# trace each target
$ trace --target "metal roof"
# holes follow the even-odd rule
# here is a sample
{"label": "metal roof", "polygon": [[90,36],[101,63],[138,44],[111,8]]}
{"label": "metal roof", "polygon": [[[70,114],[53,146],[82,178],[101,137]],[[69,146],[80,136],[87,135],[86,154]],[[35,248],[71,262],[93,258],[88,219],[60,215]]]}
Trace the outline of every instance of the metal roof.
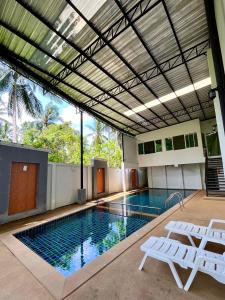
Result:
{"label": "metal roof", "polygon": [[209,86],[194,91],[128,116],[123,113],[130,110],[209,77],[206,53],[209,46],[206,14],[203,0],[85,0],[38,0],[0,0],[0,56],[24,74],[32,77],[45,87],[46,91],[53,91],[60,95],[70,102],[112,126],[126,133],[134,135],[196,118],[203,120],[208,119],[214,116],[213,102],[208,98]]}

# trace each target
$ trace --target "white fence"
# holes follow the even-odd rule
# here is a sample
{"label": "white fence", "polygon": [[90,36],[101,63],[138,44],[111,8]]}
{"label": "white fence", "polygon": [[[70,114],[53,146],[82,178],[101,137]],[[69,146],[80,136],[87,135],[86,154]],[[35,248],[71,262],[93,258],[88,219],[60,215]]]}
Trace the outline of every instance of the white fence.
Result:
{"label": "white fence", "polygon": [[[53,209],[74,203],[77,201],[78,194],[78,190],[80,187],[80,166],[77,165],[49,163],[48,166],[48,172],[47,195],[47,210]],[[117,192],[121,192],[123,190],[122,185],[122,170],[115,168],[109,168],[109,183],[108,181],[109,189],[109,194]],[[87,195],[87,199],[92,199],[92,168],[89,166],[84,166],[84,187],[86,190]]]}

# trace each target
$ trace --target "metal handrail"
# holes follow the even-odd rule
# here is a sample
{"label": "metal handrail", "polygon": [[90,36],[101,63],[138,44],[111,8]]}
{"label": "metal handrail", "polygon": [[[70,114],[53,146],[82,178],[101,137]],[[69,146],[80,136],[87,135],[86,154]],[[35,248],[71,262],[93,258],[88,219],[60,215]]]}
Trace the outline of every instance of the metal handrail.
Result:
{"label": "metal handrail", "polygon": [[178,197],[178,202],[180,206],[180,209],[184,208],[183,195],[179,192],[175,192],[173,193],[166,199],[165,204],[165,208],[166,208],[168,203],[176,196]]}
{"label": "metal handrail", "polygon": [[109,204],[123,205],[126,206],[138,207],[145,208],[154,209],[161,210],[161,208],[157,207],[146,206],[140,205],[131,204],[116,202],[109,202]]}

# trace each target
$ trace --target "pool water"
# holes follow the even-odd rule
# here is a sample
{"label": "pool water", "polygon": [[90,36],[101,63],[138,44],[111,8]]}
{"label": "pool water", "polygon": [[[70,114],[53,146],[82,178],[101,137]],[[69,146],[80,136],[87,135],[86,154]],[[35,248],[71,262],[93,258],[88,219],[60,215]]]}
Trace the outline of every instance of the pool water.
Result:
{"label": "pool water", "polygon": [[[171,202],[165,208],[165,201],[174,190],[149,189],[148,190],[125,196],[108,203],[76,213],[70,215],[26,230],[15,235],[23,243],[55,268],[59,272],[66,277],[77,271],[111,248],[142,227],[152,220],[153,216],[159,215],[173,205],[175,205],[177,200]],[[183,194],[184,198],[193,193],[193,189],[192,190],[178,191]]]}
{"label": "pool water", "polygon": [[149,222],[151,218],[136,216],[129,216],[129,217],[111,213],[105,210],[95,208],[93,209],[88,209],[72,215],[26,230],[15,235],[18,239],[40,256],[62,274],[66,277],[80,269],[85,265],[91,262],[98,256],[102,254]]}
{"label": "pool water", "polygon": [[166,205],[165,203],[166,199],[173,193],[177,192],[182,193],[183,199],[187,197],[192,194],[195,190],[181,190],[167,189],[169,190],[163,189],[149,189],[147,190],[118,198],[107,205],[112,208],[124,210],[126,209],[127,212],[131,211],[136,212],[157,215],[159,215],[164,212],[171,207],[178,203],[178,198],[176,197],[170,201]]}

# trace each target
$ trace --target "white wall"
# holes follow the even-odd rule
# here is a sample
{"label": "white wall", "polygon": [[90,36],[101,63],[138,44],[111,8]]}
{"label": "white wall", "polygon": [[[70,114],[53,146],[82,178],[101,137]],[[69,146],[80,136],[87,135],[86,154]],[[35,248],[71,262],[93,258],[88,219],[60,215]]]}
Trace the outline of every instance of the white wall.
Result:
{"label": "white wall", "polygon": [[109,193],[121,192],[123,190],[122,183],[122,170],[117,168],[109,168],[108,172],[109,182]]}
{"label": "white wall", "polygon": [[[78,199],[78,190],[80,187],[80,166],[76,165],[64,164],[49,163],[48,166],[47,194],[47,210],[53,209],[71,204],[76,203]],[[109,168],[108,171],[109,179],[108,183],[109,187],[109,193],[114,193],[123,191],[122,182],[122,170],[115,168]],[[88,200],[92,200],[92,168],[89,166],[84,166],[84,187],[86,190]],[[127,168],[125,171],[126,175],[126,179],[127,189],[129,188],[129,184],[128,179],[129,170]]]}
{"label": "white wall", "polygon": [[123,143],[124,151],[124,164],[125,168],[137,168],[138,166],[137,154],[136,143],[136,138],[134,138],[127,136],[124,135]]}
{"label": "white wall", "polygon": [[[164,128],[150,132],[138,135],[137,138],[137,144],[141,143],[161,139],[162,139],[163,146],[163,150],[164,151],[152,154],[137,155],[138,157],[139,167],[157,166],[172,165],[186,164],[195,163],[203,163],[204,161],[201,133],[200,123],[198,119],[190,121],[175,125]],[[165,146],[165,138],[167,138],[184,134],[193,133],[196,132],[198,137],[198,147],[189,148],[180,150],[176,150],[166,151]]]}
{"label": "white wall", "polygon": [[148,184],[149,188],[157,188],[180,189],[205,189],[204,180],[204,164],[188,164],[186,165],[181,165],[178,167],[170,166],[148,167]]}
{"label": "white wall", "polygon": [[182,189],[184,188],[183,181],[182,169],[181,166],[177,167],[172,166],[168,166],[166,167],[167,183],[168,187],[174,189]]}

